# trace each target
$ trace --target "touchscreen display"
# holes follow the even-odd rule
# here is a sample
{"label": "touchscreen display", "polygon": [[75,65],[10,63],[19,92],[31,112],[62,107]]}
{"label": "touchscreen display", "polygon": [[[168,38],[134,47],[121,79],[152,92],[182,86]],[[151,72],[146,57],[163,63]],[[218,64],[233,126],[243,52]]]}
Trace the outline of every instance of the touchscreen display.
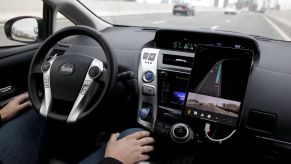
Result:
{"label": "touchscreen display", "polygon": [[196,50],[187,92],[184,114],[189,116],[216,122],[236,127],[240,112],[240,111],[244,98],[253,57],[252,51],[246,50],[217,47],[205,46],[198,46]]}

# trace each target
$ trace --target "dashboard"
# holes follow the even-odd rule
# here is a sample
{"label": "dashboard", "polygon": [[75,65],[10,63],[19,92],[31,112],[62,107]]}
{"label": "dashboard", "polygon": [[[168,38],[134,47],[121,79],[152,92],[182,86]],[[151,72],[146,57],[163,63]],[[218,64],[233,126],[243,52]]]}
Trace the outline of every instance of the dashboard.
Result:
{"label": "dashboard", "polygon": [[169,137],[173,142],[184,143],[195,142],[195,133],[199,133],[204,126],[197,126],[196,120],[202,120],[210,126],[210,123],[226,125],[236,129],[239,123],[249,76],[254,65],[259,57],[259,51],[256,42],[250,38],[229,36],[219,34],[201,33],[197,33],[188,31],[160,30],[155,34],[154,47],[144,47],[141,53],[138,74],[139,98],[138,115],[137,120],[140,124],[156,133]]}
{"label": "dashboard", "polygon": [[[242,34],[219,31],[203,30],[198,30],[192,31],[186,30],[158,29],[135,27],[112,27],[102,31],[103,36],[108,40],[116,52],[120,74],[128,71],[132,72],[130,84],[126,84],[127,88],[116,88],[116,90],[135,90],[137,99],[137,103],[133,111],[127,111],[119,112],[125,114],[136,113],[135,117],[140,125],[158,135],[169,140],[174,143],[198,143],[207,141],[204,132],[206,122],[212,126],[219,126],[222,131],[222,136],[229,134],[232,130],[236,130],[236,136],[241,136],[243,141],[249,137],[253,138],[255,142],[262,142],[291,150],[291,122],[290,117],[291,101],[291,67],[290,63],[291,59],[291,49],[290,42],[278,41],[260,37],[259,38]],[[242,78],[246,83],[241,84],[237,92],[241,92],[237,98],[225,96],[227,100],[235,100],[240,103],[237,118],[233,124],[225,123],[227,119],[231,120],[232,117],[225,118],[221,115],[220,121],[211,120],[216,117],[211,112],[211,118],[208,118],[208,113],[198,115],[201,110],[197,111],[197,117],[192,110],[189,117],[185,107],[189,89],[188,88],[189,82],[193,73],[193,62],[196,56],[196,51],[199,46],[208,46],[218,48],[215,52],[228,50],[230,52],[234,50],[236,54],[242,54],[247,52],[251,52],[251,66],[245,70],[250,72]],[[86,51],[96,57],[96,51],[101,54],[100,48],[96,49],[96,45],[90,41],[81,37],[70,40],[69,43],[77,46],[70,48],[75,51],[79,49],[81,45],[86,45]],[[225,104],[229,113],[230,111],[237,107]],[[260,151],[267,151],[263,146]],[[225,82],[226,88],[231,85]],[[173,134],[175,128],[177,133]]]}

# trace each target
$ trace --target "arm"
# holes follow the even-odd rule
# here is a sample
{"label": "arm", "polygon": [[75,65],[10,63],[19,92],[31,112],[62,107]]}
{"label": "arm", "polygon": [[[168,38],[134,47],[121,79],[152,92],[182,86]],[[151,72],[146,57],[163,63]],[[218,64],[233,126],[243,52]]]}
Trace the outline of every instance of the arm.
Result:
{"label": "arm", "polygon": [[135,133],[134,133],[125,137],[121,139],[118,139],[119,135],[119,133],[112,134],[107,144],[106,150],[105,151],[105,155],[104,159],[99,163],[104,164],[123,164],[133,164],[142,161],[148,160],[150,157],[145,153],[148,153],[154,150],[154,147],[149,144],[155,143],[154,142],[154,138],[150,137],[150,133],[146,131],[140,131]]}
{"label": "arm", "polygon": [[12,100],[5,106],[0,110],[0,114],[1,120],[2,123],[6,122],[12,119],[17,116],[20,112],[29,107],[31,107],[31,103],[26,101],[30,98],[29,97],[28,93],[24,93],[19,95]]}

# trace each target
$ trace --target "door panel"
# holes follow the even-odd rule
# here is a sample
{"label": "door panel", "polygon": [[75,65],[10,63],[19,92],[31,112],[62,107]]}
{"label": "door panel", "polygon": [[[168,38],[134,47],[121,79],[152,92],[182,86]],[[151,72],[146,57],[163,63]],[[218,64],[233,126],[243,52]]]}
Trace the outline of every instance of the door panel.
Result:
{"label": "door panel", "polygon": [[27,80],[30,62],[32,58],[40,44],[38,42],[37,44],[33,44],[25,46],[16,47],[10,48],[0,48],[0,106],[2,106],[11,98],[15,96],[20,93],[27,91],[27,84],[28,78]]}

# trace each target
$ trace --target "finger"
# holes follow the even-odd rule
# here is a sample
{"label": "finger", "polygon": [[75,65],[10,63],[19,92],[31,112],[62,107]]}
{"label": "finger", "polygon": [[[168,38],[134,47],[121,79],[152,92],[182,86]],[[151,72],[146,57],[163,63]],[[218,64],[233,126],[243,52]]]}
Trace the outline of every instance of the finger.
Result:
{"label": "finger", "polygon": [[29,95],[26,91],[26,93],[21,94],[16,97],[15,99],[19,104],[24,102],[28,100],[29,99]]}
{"label": "finger", "polygon": [[150,134],[148,131],[139,131],[137,132],[136,132],[128,136],[129,137],[131,137],[137,139],[143,138],[151,135]]}
{"label": "finger", "polygon": [[150,152],[154,150],[154,147],[152,146],[142,146],[141,150],[142,148],[142,153],[146,153]]}
{"label": "finger", "polygon": [[110,138],[108,142],[111,143],[113,143],[117,141],[120,134],[118,133],[113,133]]}
{"label": "finger", "polygon": [[149,159],[150,157],[151,156],[142,154],[139,158],[139,161],[145,161]]}
{"label": "finger", "polygon": [[33,106],[32,105],[30,102],[26,102],[24,103],[23,103],[17,106],[21,109],[19,110],[25,109]]}
{"label": "finger", "polygon": [[140,145],[146,145],[151,144],[155,142],[154,138],[150,137],[145,137],[138,140],[138,141]]}

